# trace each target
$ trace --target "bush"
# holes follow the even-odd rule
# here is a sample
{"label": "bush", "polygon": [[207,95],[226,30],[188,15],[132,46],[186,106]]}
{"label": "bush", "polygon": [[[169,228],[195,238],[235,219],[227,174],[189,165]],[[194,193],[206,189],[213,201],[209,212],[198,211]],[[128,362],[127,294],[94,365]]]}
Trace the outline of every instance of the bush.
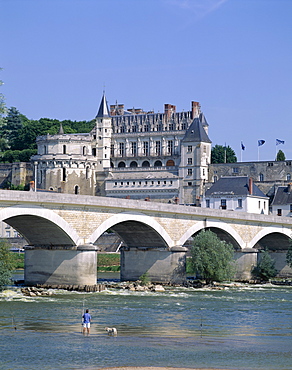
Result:
{"label": "bush", "polygon": [[255,267],[253,271],[253,275],[257,278],[259,278],[264,281],[268,281],[271,278],[275,277],[277,273],[277,271],[275,268],[275,262],[271,257],[267,248],[266,249],[261,251],[261,255],[256,267]]}
{"label": "bush", "polygon": [[7,241],[3,240],[0,240],[0,290],[3,290],[5,286],[11,284],[12,273],[15,269],[15,265],[11,256],[10,249],[10,245]]}
{"label": "bush", "polygon": [[233,246],[219,239],[216,234],[209,230],[202,230],[194,239],[193,246],[191,250],[191,263],[192,271],[197,274],[198,278],[205,279],[208,284],[214,281],[221,281],[230,280],[234,277],[235,269],[234,261],[233,257],[234,253]]}

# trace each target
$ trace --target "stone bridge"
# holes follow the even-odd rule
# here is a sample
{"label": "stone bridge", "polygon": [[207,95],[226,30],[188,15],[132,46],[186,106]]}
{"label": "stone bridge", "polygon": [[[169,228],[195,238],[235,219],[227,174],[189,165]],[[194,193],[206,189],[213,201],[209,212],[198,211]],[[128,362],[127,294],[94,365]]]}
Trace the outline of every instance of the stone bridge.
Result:
{"label": "stone bridge", "polygon": [[211,229],[221,239],[233,244],[237,265],[237,278],[250,279],[252,267],[257,263],[258,250],[267,247],[276,261],[276,267],[280,276],[292,275],[291,269],[286,265],[285,258],[292,232],[292,220],[287,217],[271,216],[177,205],[135,200],[40,192],[27,192],[0,190],[0,219],[13,227],[26,238],[28,245],[25,252],[25,283],[30,284],[83,284],[92,285],[96,283],[97,275],[97,249],[94,244],[103,233],[110,229],[119,235],[125,246],[121,251],[121,280],[135,280],[147,272],[152,281],[163,282],[182,282],[185,278],[185,263],[187,250],[184,246],[188,239],[203,229]]}

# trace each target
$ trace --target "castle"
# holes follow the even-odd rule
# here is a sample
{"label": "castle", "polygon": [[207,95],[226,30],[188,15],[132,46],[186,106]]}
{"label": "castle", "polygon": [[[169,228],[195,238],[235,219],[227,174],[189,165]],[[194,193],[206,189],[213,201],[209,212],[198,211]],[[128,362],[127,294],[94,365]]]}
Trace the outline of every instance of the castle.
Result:
{"label": "castle", "polygon": [[108,196],[113,197],[139,199],[172,203],[198,204],[203,193],[204,185],[208,180],[208,169],[211,157],[211,141],[208,136],[208,124],[198,102],[192,101],[190,111],[176,112],[176,106],[169,104],[165,104],[163,113],[146,112],[141,109],[131,109],[125,110],[124,105],[118,104],[108,106],[104,93],[95,120],[95,126],[91,132],[82,134],[64,134],[61,126],[58,135],[45,135],[37,138],[38,154],[32,157],[37,188],[75,194]]}

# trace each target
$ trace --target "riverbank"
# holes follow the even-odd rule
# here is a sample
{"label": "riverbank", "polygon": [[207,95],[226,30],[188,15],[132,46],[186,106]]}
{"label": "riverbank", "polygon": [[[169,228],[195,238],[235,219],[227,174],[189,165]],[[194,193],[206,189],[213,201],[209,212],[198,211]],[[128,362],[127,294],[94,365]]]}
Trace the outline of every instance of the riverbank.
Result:
{"label": "riverbank", "polygon": [[[110,368],[104,368],[100,370],[224,370],[224,369],[206,368],[186,368],[168,367],[114,367]],[[226,370],[236,370],[234,369],[225,369]],[[94,369],[89,369],[92,370],[96,370]]]}

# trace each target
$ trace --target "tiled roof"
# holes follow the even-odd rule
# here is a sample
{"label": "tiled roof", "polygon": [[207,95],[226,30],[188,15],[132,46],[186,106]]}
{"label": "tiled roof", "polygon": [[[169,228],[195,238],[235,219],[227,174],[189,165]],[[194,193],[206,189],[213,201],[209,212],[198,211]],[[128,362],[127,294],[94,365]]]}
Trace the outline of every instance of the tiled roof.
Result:
{"label": "tiled roof", "polygon": [[285,186],[280,186],[276,189],[276,193],[274,198],[272,202],[272,205],[281,205],[292,204],[292,188],[289,186],[283,187]]}
{"label": "tiled roof", "polygon": [[[188,129],[182,141],[183,142],[202,142],[211,143],[211,141],[208,136],[204,128],[203,127],[202,123],[199,118],[195,118]],[[204,123],[205,121],[206,123],[204,115]]]}
{"label": "tiled roof", "polygon": [[[206,191],[205,196],[222,195],[230,195],[245,196],[249,195],[249,177],[245,176],[235,176],[233,177],[222,177],[216,182]],[[252,182],[252,196],[259,197],[266,197],[266,195]]]}

